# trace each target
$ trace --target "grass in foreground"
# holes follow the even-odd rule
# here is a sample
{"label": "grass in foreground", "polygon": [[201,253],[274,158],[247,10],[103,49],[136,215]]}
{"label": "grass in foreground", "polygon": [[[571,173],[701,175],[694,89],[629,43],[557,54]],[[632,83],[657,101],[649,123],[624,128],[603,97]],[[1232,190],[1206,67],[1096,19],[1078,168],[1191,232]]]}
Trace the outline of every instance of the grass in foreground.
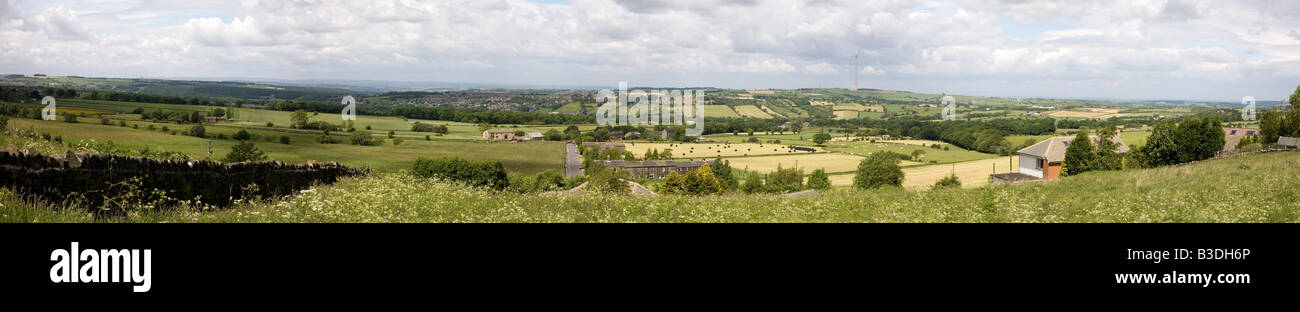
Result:
{"label": "grass in foreground", "polygon": [[275,202],[242,203],[231,209],[203,211],[191,209],[138,213],[112,220],[96,220],[82,210],[34,206],[19,200],[9,191],[0,191],[0,222],[82,222],[101,221],[124,222],[1298,222],[1300,217],[1300,152],[1288,152],[1239,156],[1178,167],[1118,172],[1096,172],[1050,182],[981,188],[926,191],[836,189],[818,196],[791,198],[775,195],[726,195],[722,196],[638,198],[591,194],[567,197],[554,193],[523,195],[465,188],[453,184],[417,179],[399,172],[345,180],[334,185],[314,187],[294,197]]}

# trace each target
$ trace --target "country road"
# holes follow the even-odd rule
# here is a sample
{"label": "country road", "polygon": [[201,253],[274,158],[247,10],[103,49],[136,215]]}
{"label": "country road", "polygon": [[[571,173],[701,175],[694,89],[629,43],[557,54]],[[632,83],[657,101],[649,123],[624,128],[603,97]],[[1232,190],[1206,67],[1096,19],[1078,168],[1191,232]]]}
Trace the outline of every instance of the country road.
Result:
{"label": "country road", "polygon": [[571,142],[566,144],[565,168],[564,177],[568,178],[581,175],[583,171],[579,168],[581,163],[579,158],[579,154],[575,144]]}

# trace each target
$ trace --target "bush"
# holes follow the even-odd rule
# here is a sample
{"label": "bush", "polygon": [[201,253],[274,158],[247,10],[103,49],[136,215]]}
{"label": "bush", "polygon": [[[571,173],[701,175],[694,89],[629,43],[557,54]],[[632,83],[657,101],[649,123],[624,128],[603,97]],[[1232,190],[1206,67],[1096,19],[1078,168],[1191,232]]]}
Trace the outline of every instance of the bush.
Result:
{"label": "bush", "polygon": [[286,135],[283,135],[279,137],[279,143],[287,145],[290,144],[290,137]]}
{"label": "bush", "polygon": [[[732,167],[730,166],[729,161],[718,158],[713,164],[709,166],[711,168],[713,176],[720,180],[725,190],[735,190],[738,186],[739,183],[733,173]],[[665,160],[671,160],[671,149],[666,149]]]}
{"label": "bush", "polygon": [[831,184],[828,176],[823,168],[818,168],[812,172],[809,176],[807,183],[807,187],[811,189],[820,190],[826,190],[830,188]]}
{"label": "bush", "polygon": [[958,177],[954,174],[943,178],[938,181],[932,186],[932,190],[936,190],[952,188],[960,188],[961,183]]}
{"label": "bush", "polygon": [[64,116],[64,121],[67,123],[78,123],[77,116],[73,114],[69,114],[65,113]]}
{"label": "bush", "polygon": [[340,140],[332,136],[320,136],[316,138],[316,142],[320,144],[336,144],[341,142]]}
{"label": "bush", "polygon": [[486,187],[499,190],[504,189],[509,186],[509,180],[504,168],[500,161],[492,160],[473,160],[458,158],[440,158],[432,159],[420,158],[413,164],[413,174],[420,177],[438,179],[463,183],[475,187]]}
{"label": "bush", "polygon": [[877,152],[870,155],[859,163],[854,180],[854,186],[861,189],[872,189],[884,186],[901,186],[904,176],[900,166],[898,164],[900,159],[896,156],[885,153]]}
{"label": "bush", "polygon": [[713,169],[707,164],[688,173],[684,176],[678,174],[674,171],[669,174],[660,188],[660,194],[701,195],[719,194],[726,191],[725,182],[714,175]]}
{"label": "bush", "polygon": [[599,163],[594,163],[586,170],[589,176],[585,189],[591,191],[602,193],[626,193],[630,192],[630,188],[626,181],[628,174],[626,171],[616,170],[606,167]]}
{"label": "bush", "polygon": [[196,125],[191,127],[186,131],[185,135],[201,138],[206,138],[206,132],[205,128],[201,125]]}
{"label": "bush", "polygon": [[555,129],[550,129],[543,133],[544,139],[548,141],[560,141],[564,139],[564,135],[559,131]]}
{"label": "bush", "polygon": [[403,143],[403,139],[399,138],[393,138],[391,141],[394,146],[399,145]]}
{"label": "bush", "polygon": [[778,168],[773,172],[768,175],[766,186],[766,190],[772,192],[790,192],[799,191],[804,189],[803,182],[803,171],[797,168],[784,168],[778,163]]}
{"label": "bush", "polygon": [[531,176],[515,175],[510,175],[510,189],[522,193],[532,193],[559,190],[566,188],[566,181],[563,176],[558,170],[552,169],[547,169]]}
{"label": "bush", "polygon": [[274,127],[274,123],[270,122],[269,121],[266,125],[266,127],[270,128]]}
{"label": "bush", "polygon": [[367,146],[376,146],[382,143],[382,140],[374,137],[366,131],[357,131],[350,137],[350,141],[352,145]]}
{"label": "bush", "polygon": [[227,154],[223,160],[225,162],[234,162],[257,161],[267,159],[267,156],[254,145],[254,143],[243,141],[232,147],[232,151]]}
{"label": "bush", "polygon": [[747,194],[751,194],[761,192],[764,187],[762,178],[756,173],[749,173],[746,177],[743,183],[740,187],[741,191]]}
{"label": "bush", "polygon": [[250,140],[252,137],[250,133],[245,130],[241,129],[232,136],[236,140]]}

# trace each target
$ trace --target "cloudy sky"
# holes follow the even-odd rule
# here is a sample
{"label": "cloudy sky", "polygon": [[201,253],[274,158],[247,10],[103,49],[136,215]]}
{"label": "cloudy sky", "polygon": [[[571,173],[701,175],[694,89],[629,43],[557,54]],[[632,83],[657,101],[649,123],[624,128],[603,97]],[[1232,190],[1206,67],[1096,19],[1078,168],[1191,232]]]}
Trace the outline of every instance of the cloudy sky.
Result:
{"label": "cloudy sky", "polygon": [[1237,100],[1248,94],[1262,100],[1280,100],[1300,83],[1300,1],[1096,0],[988,0],[984,1],[838,0],[789,1],[777,0],[568,0],[537,1],[517,0],[420,1],[408,0],[335,1],[207,0],[165,1],[135,0],[30,1],[0,0],[0,73],[37,73],[113,77],[181,77],[299,79],[340,79],[556,85],[611,86],[622,80],[637,86],[709,86],[735,88],[851,87],[855,53],[860,54],[861,87],[981,95],[1156,99]]}

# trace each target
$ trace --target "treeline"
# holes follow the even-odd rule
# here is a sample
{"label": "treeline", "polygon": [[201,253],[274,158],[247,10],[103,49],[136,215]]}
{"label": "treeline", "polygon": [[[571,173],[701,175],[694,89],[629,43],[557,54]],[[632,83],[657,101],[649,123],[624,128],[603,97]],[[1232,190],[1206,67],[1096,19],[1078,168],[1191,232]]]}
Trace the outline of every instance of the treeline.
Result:
{"label": "treeline", "polygon": [[874,135],[884,135],[943,141],[966,149],[1002,155],[1008,155],[1025,146],[1006,141],[1008,135],[1040,135],[1051,134],[1056,131],[1055,120],[1048,118],[1021,118],[1013,119],[934,121],[917,118],[900,117],[895,119],[884,120],[878,119],[828,120],[815,120],[814,125],[829,127],[863,128],[872,129],[865,134]]}
{"label": "treeline", "polygon": [[[439,107],[399,105],[389,104],[366,104],[357,106],[357,114],[362,115],[389,116],[396,116],[417,119],[436,120],[469,123],[509,124],[574,124],[595,123],[595,116],[584,116],[565,114],[552,114],[546,113],[488,110],[475,110]],[[301,110],[320,113],[337,113],[344,109],[342,105],[334,103],[295,101],[281,101],[268,106],[272,110],[291,111]]]}

